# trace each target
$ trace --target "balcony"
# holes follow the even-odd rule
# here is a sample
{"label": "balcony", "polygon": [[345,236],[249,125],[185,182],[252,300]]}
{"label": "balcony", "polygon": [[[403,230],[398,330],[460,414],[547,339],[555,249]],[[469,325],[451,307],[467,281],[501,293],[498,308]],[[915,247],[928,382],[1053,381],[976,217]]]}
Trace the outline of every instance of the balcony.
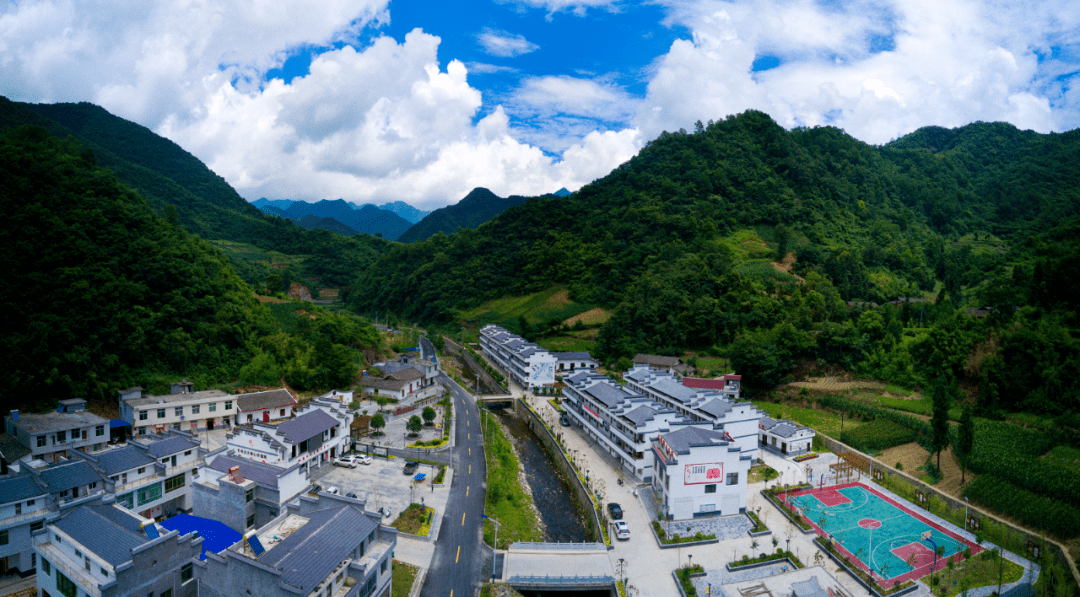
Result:
{"label": "balcony", "polygon": [[[50,563],[78,586],[81,593],[85,593],[97,597],[101,596],[101,585],[110,584],[115,580],[112,578],[106,579],[96,576],[86,570],[83,562],[74,563],[70,556],[52,544],[48,539],[52,534],[45,533],[35,538],[37,548]],[[43,542],[37,542],[41,536],[47,539]]]}

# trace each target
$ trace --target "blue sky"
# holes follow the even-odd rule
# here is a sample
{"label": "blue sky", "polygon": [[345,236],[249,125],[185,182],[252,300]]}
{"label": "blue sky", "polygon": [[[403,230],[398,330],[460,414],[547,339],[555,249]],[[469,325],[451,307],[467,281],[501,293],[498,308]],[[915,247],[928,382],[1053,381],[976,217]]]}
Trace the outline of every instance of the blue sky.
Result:
{"label": "blue sky", "polygon": [[357,202],[405,201],[427,210],[455,202],[479,185],[502,195],[546,193],[564,187],[574,190],[608,173],[661,133],[755,109],[765,112],[784,127],[833,125],[870,144],[886,143],[925,125],[956,127],[975,121],[1002,121],[1041,132],[1071,130],[1080,124],[1080,0],[656,0],[648,3],[617,0],[235,0],[152,3],[124,0],[92,5],[71,0],[18,0],[0,4],[0,95],[28,102],[89,101],[168,137],[204,161],[250,201],[260,197],[312,200],[342,198]]}

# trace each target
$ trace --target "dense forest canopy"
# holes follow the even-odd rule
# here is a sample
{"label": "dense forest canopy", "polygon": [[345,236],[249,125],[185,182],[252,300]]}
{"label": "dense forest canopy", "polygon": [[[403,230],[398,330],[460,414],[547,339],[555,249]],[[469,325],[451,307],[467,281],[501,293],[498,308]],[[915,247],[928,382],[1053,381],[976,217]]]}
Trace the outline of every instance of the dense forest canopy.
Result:
{"label": "dense forest canopy", "polygon": [[134,385],[152,387],[185,376],[202,386],[239,381],[277,385],[284,379],[298,389],[348,387],[365,351],[379,351],[379,338],[371,326],[343,313],[329,313],[309,306],[311,312],[287,329],[235,274],[225,256],[175,222],[158,216],[140,195],[96,163],[95,154],[72,138],[51,137],[45,128],[28,125],[8,130],[0,139],[0,205],[5,216],[0,224],[11,272],[0,281],[0,302],[7,324],[3,340],[3,382],[17,404],[43,405],[65,397],[113,398],[117,389]]}

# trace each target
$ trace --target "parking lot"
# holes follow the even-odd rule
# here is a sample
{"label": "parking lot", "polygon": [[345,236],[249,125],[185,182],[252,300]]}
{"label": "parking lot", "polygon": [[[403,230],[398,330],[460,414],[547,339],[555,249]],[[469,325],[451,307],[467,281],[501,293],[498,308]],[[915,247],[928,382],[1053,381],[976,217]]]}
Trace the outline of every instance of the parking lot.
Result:
{"label": "parking lot", "polygon": [[[367,510],[377,511],[381,508],[392,508],[392,517],[384,518],[384,524],[391,524],[401,511],[411,503],[420,503],[436,508],[436,517],[432,524],[433,534],[443,514],[449,493],[448,486],[432,488],[430,483],[438,472],[432,465],[420,464],[416,472],[427,475],[423,481],[415,482],[412,475],[402,474],[406,460],[399,458],[391,460],[375,457],[370,465],[358,464],[355,469],[329,465],[312,475],[312,482],[321,485],[324,491],[332,486],[337,487],[343,495],[352,492],[360,499],[367,500]],[[451,474],[449,470],[445,481],[449,482]]]}

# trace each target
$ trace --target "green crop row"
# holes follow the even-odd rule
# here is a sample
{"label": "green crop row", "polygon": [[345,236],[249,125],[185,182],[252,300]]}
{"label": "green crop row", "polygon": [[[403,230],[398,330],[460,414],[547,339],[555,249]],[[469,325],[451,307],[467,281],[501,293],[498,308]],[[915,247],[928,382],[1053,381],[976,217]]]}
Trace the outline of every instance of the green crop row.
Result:
{"label": "green crop row", "polygon": [[836,395],[827,394],[817,399],[820,406],[843,411],[855,415],[864,420],[871,420],[884,419],[911,430],[920,435],[931,436],[930,423],[905,413],[881,407],[855,399]]}
{"label": "green crop row", "polygon": [[967,485],[964,490],[964,496],[1017,520],[1025,525],[1052,533],[1064,538],[1071,538],[1080,535],[1080,513],[1072,505],[1046,496],[1033,493],[996,475],[984,474]]}
{"label": "green crop row", "polygon": [[1080,476],[1071,473],[1072,467],[1064,467],[1055,459],[1044,460],[1038,457],[1052,449],[1053,439],[1050,434],[1041,431],[1025,429],[1005,422],[980,419],[975,420],[974,445],[967,464],[974,472],[994,475],[1035,493],[1080,507]]}
{"label": "green crop row", "polygon": [[908,428],[886,419],[879,418],[855,428],[848,428],[843,431],[840,437],[842,442],[863,451],[877,451],[903,444],[914,442],[917,438],[916,432]]}

